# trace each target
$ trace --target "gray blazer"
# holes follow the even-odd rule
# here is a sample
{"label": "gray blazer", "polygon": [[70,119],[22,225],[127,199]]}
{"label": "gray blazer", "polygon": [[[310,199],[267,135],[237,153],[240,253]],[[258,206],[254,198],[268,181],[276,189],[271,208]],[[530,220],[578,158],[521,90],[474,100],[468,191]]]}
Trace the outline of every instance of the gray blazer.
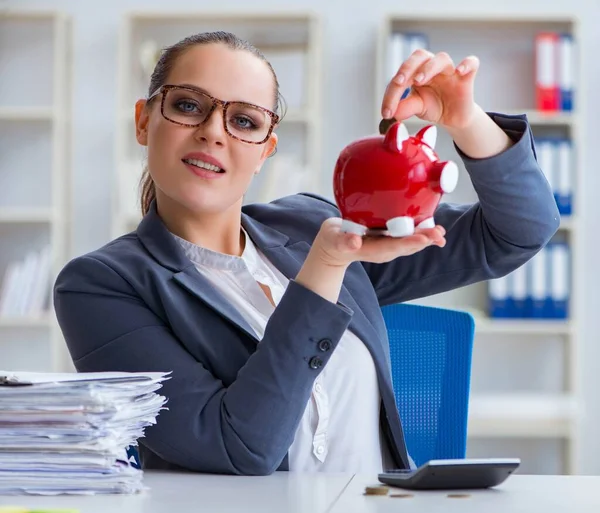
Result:
{"label": "gray blazer", "polygon": [[271,317],[261,343],[241,315],[200,275],[159,218],[154,205],[135,230],[90,253],[70,260],[58,277],[54,289],[55,311],[77,371],[173,371],[162,390],[168,399],[167,407],[139,442],[143,468],[184,469],[212,473],[259,475],[289,469],[287,455],[316,378],[323,369],[347,327],[367,345],[377,369],[382,403],[380,422],[397,468],[410,466],[392,386],[388,342],[380,307],[441,292],[507,274],[535,255],[558,229],[559,216],[552,192],[536,161],[531,131],[524,116],[489,115],[517,142],[511,149],[493,158],[472,160],[461,154],[480,201],[469,206],[441,204],[434,219],[448,231],[446,248],[431,247],[413,256],[399,258],[387,264],[355,263],[348,268],[338,304],[331,303],[294,281],[323,220],[340,214],[334,204],[317,196],[305,194],[243,207],[242,224],[256,245],[291,282]]}

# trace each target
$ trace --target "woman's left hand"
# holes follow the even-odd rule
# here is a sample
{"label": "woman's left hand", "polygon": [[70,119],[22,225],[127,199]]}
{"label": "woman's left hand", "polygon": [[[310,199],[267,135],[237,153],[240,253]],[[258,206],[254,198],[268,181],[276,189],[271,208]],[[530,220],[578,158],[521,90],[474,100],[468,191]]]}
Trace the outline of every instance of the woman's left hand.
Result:
{"label": "woman's left hand", "polygon": [[[474,100],[474,79],[480,64],[476,56],[468,56],[456,66],[450,57],[446,52],[432,53],[426,50],[420,49],[412,53],[408,59],[402,63],[398,71],[388,85],[382,103],[382,114],[384,118],[394,118],[399,121],[416,116],[428,122],[450,128],[458,129],[469,126],[477,112],[478,108]],[[407,97],[401,100],[402,93],[410,86],[411,92]]]}

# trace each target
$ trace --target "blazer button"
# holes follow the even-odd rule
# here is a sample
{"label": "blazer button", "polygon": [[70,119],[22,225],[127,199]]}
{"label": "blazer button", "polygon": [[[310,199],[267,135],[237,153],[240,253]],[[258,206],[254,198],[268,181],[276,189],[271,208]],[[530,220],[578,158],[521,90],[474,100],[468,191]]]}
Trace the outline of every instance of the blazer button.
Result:
{"label": "blazer button", "polygon": [[323,366],[323,361],[318,357],[312,357],[309,362],[309,366],[313,369],[317,369]]}
{"label": "blazer button", "polygon": [[326,352],[330,350],[332,345],[331,341],[327,339],[323,339],[319,341],[318,346],[318,347],[321,351]]}

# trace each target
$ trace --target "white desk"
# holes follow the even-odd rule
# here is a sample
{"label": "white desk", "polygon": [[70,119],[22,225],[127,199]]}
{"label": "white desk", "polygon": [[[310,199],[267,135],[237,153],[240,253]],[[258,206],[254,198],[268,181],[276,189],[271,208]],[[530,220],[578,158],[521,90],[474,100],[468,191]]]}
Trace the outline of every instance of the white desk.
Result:
{"label": "white desk", "polygon": [[0,506],[12,505],[31,508],[77,508],[82,513],[174,513],[201,512],[220,513],[323,513],[329,510],[351,478],[351,474],[326,476],[320,475],[302,475],[285,472],[278,472],[270,476],[260,477],[221,476],[197,474],[145,471],[144,484],[150,489],[137,495],[39,497],[35,496],[0,496]]}
{"label": "white desk", "polygon": [[[448,492],[417,492],[391,488],[388,496],[363,496],[365,486],[378,484],[376,476],[352,475],[301,475],[284,472],[265,477],[216,476],[186,473],[171,473],[146,471],[144,482],[150,489],[142,494],[131,496],[96,496],[86,497],[66,496],[54,497],[0,496],[0,506],[11,505],[33,508],[72,508],[84,513],[178,513],[182,512],[249,513],[356,513],[408,513],[413,512],[442,513],[563,513],[572,511],[578,513],[600,513],[600,477],[534,476],[513,475],[502,485],[494,489],[470,492],[468,498],[448,498]],[[413,494],[412,498],[392,498],[391,494]]]}
{"label": "white desk", "polygon": [[[413,491],[390,487],[388,496],[364,496],[365,486],[379,485],[376,477],[358,475],[354,476],[342,495],[329,513],[400,513],[418,512],[423,513],[450,513],[454,512],[467,513],[600,513],[600,477],[576,476],[527,476],[516,474],[499,486],[488,490],[447,492],[429,491]],[[464,498],[449,498],[451,494],[469,495]],[[391,497],[396,494],[409,494],[413,497]]]}

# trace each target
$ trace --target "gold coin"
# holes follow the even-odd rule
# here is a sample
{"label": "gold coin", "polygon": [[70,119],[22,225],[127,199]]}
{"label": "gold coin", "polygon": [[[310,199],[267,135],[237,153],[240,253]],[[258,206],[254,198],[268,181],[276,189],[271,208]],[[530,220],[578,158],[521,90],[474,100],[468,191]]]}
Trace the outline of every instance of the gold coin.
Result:
{"label": "gold coin", "polygon": [[382,119],[379,124],[379,131],[380,135],[385,135],[387,132],[390,126],[396,122],[396,119],[392,118],[388,118],[390,119]]}
{"label": "gold coin", "polygon": [[384,486],[367,486],[365,489],[364,495],[387,495],[389,490],[388,487]]}

